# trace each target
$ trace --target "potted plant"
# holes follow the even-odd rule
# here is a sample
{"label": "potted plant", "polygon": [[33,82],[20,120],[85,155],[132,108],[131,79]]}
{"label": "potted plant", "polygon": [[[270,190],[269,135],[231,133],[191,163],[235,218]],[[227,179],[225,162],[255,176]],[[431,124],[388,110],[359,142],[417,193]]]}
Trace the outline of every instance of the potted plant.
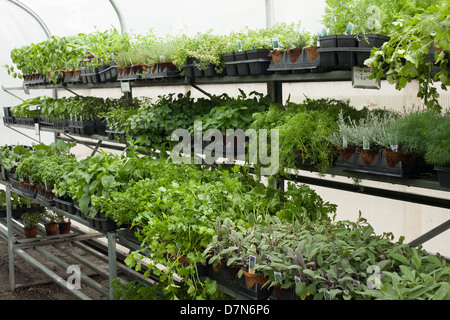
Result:
{"label": "potted plant", "polygon": [[69,234],[71,229],[71,222],[69,217],[67,221],[65,217],[65,216],[61,214],[57,214],[58,221],[58,225],[59,233],[62,234]]}
{"label": "potted plant", "polygon": [[38,224],[41,218],[41,213],[37,212],[27,212],[22,215],[22,217],[24,224],[24,230],[26,238],[35,238],[37,234]]}
{"label": "potted plant", "polygon": [[438,175],[439,184],[444,187],[450,188],[450,115],[448,111],[446,114],[436,114],[435,120],[426,129],[426,142],[425,161],[429,164],[433,165]]}
{"label": "potted plant", "polygon": [[58,232],[58,227],[57,218],[58,218],[57,214],[51,211],[46,211],[43,215],[46,220],[45,227],[46,232],[47,236],[49,236],[56,235]]}

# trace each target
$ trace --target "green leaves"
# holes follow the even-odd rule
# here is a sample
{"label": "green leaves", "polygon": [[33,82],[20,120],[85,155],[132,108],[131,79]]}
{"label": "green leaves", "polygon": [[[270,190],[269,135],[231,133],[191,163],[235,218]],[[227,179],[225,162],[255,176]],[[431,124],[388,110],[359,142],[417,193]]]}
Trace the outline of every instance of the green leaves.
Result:
{"label": "green leaves", "polygon": [[[426,107],[440,112],[441,108],[438,102],[439,95],[433,86],[435,81],[441,81],[441,86],[444,90],[449,84],[447,67],[448,61],[448,53],[450,48],[448,16],[443,17],[443,12],[449,12],[449,3],[444,1],[436,1],[432,0],[421,3],[416,3],[418,7],[410,6],[414,1],[403,7],[397,13],[394,9],[394,19],[390,31],[391,39],[378,50],[372,50],[371,57],[364,63],[372,68],[372,77],[378,79],[386,77],[390,84],[394,84],[399,90],[405,87],[412,79],[417,79],[419,83],[418,97],[423,98]],[[388,10],[392,10],[390,3]]]}

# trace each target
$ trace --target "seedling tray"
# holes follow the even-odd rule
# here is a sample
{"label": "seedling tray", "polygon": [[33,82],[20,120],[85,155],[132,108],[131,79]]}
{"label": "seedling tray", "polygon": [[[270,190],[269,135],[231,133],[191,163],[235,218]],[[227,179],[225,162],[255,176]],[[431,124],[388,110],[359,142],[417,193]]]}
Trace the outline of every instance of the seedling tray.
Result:
{"label": "seedling tray", "polygon": [[337,159],[335,165],[337,168],[341,168],[345,171],[357,172],[387,176],[397,177],[402,178],[410,178],[419,175],[419,161],[416,160],[416,162],[413,167],[409,167],[405,165],[401,160],[393,167],[389,167],[387,163],[386,159],[381,150],[379,152],[371,163],[367,165],[365,164],[359,154],[355,151],[348,161],[343,161],[340,155]]}
{"label": "seedling tray", "polygon": [[294,73],[307,72],[316,69],[320,68],[320,64],[321,56],[319,55],[312,61],[310,61],[307,53],[304,47],[301,53],[295,62],[292,62],[287,51],[283,55],[279,62],[276,65],[272,60],[269,66],[269,70],[273,72],[286,73]]}
{"label": "seedling tray", "polygon": [[76,210],[73,202],[61,199],[62,198],[54,197],[55,207],[63,211],[67,212],[71,214],[76,214]]}
{"label": "seedling tray", "polygon": [[211,267],[208,276],[211,280],[216,280],[218,284],[232,291],[238,292],[240,295],[252,300],[266,300],[272,295],[273,287],[266,289],[262,289],[259,284],[255,284],[251,289],[247,288],[244,274],[239,278],[237,274],[233,277],[229,272],[227,267],[222,266],[218,272],[213,271]]}
{"label": "seedling tray", "polygon": [[97,68],[93,69],[89,68],[82,68],[81,71],[81,75],[82,81],[84,84],[93,83],[99,83],[100,81],[99,69]]}
{"label": "seedling tray", "polygon": [[126,134],[123,132],[118,132],[111,130],[106,129],[105,132],[109,140],[118,141],[124,141],[126,137]]}
{"label": "seedling tray", "polygon": [[97,216],[93,218],[86,218],[86,219],[89,223],[90,226],[95,229],[102,232],[108,232],[116,230],[119,228],[116,223],[112,220],[108,218],[102,218]]}
{"label": "seedling tray", "polygon": [[15,118],[16,125],[17,124],[28,126],[34,126],[38,121],[38,119],[36,118]]}
{"label": "seedling tray", "polygon": [[105,82],[113,82],[117,80],[118,76],[118,70],[116,65],[115,64],[112,64],[108,65],[103,65],[98,68],[98,75],[99,73],[100,82],[104,83]]}
{"label": "seedling tray", "polygon": [[15,118],[13,117],[3,117],[3,120],[4,124],[15,124],[16,122]]}
{"label": "seedling tray", "polygon": [[96,125],[95,120],[80,121],[70,120],[69,121],[69,128],[70,132],[74,134],[85,135],[91,135],[95,133],[95,129]]}
{"label": "seedling tray", "polygon": [[46,206],[54,206],[55,204],[54,197],[48,198],[44,196],[39,193],[36,194],[36,199],[40,201]]}
{"label": "seedling tray", "polygon": [[181,70],[180,70],[174,66],[170,68],[166,66],[166,68],[159,64],[156,64],[155,68],[152,70],[149,68],[148,72],[144,73],[141,75],[141,79],[145,80],[149,79],[152,80],[156,79],[173,78],[181,78],[180,74]]}

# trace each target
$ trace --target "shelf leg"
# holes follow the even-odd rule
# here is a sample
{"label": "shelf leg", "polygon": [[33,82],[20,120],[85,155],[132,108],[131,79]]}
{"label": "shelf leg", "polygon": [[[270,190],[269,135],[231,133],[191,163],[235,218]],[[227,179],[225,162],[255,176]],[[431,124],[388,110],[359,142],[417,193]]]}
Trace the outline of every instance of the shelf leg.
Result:
{"label": "shelf leg", "polygon": [[15,285],[14,262],[14,245],[13,240],[12,212],[11,193],[11,189],[10,185],[6,185],[5,188],[6,201],[7,219],[7,228],[8,248],[9,270],[9,276],[11,292],[15,290]]}
{"label": "shelf leg", "polygon": [[109,270],[110,292],[110,300],[115,300],[114,293],[115,287],[112,286],[112,281],[116,279],[117,279],[117,271],[116,250],[116,233],[114,232],[109,232],[107,233],[108,245],[108,258]]}

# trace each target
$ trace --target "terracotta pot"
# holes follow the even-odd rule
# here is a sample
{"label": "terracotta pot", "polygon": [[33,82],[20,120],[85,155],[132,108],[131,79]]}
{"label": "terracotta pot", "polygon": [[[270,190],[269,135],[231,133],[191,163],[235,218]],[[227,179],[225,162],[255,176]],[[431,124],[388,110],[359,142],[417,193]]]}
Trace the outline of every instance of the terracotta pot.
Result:
{"label": "terracotta pot", "polygon": [[343,161],[346,162],[349,160],[350,160],[351,156],[352,156],[356,149],[355,147],[337,147],[338,150],[340,154]]}
{"label": "terracotta pot", "polygon": [[267,281],[269,278],[266,276],[262,274],[258,273],[252,274],[244,270],[243,271],[245,277],[246,283],[247,288],[252,288],[255,284],[259,284],[261,288],[266,289],[268,288],[268,285],[264,286],[264,285]]}
{"label": "terracotta pot", "polygon": [[170,71],[176,71],[177,69],[177,67],[171,62],[161,62],[157,64],[160,66],[160,72],[163,72],[166,68]]}
{"label": "terracotta pot", "polygon": [[305,47],[305,50],[308,56],[309,61],[313,62],[319,55],[319,52],[317,50],[321,47],[316,46],[312,46],[310,47]]}
{"label": "terracotta pot", "polygon": [[81,70],[74,70],[74,77],[76,78],[80,76],[81,74]]}
{"label": "terracotta pot", "polygon": [[58,232],[58,224],[56,223],[48,223],[44,225],[46,226],[45,227],[47,236],[49,236],[56,235]]}
{"label": "terracotta pot", "polygon": [[290,288],[281,288],[281,284],[280,286],[279,284],[274,286],[274,291],[276,295],[277,299],[281,300],[287,293],[289,293]]}
{"label": "terracotta pot", "polygon": [[58,223],[59,231],[60,234],[66,234],[70,233],[71,222],[61,222],[63,223]]}
{"label": "terracotta pot", "polygon": [[234,280],[235,279],[238,272],[239,272],[239,268],[232,266],[227,266],[226,268],[228,272],[228,274],[231,280]]}
{"label": "terracotta pot", "polygon": [[283,56],[285,51],[283,50],[271,50],[269,54],[272,58],[272,61],[276,64],[280,63],[279,62]]}
{"label": "terracotta pot", "polygon": [[377,149],[359,149],[357,152],[361,157],[366,165],[369,165],[374,159],[378,154],[379,150]]}
{"label": "terracotta pot", "polygon": [[219,263],[213,266],[213,271],[215,272],[219,272],[222,266],[222,262]]}
{"label": "terracotta pot", "polygon": [[409,152],[403,152],[403,156],[402,156],[401,160],[406,166],[411,168],[412,167],[414,166],[416,158],[417,158],[417,153]]}
{"label": "terracotta pot", "polygon": [[391,151],[383,150],[383,155],[385,156],[387,163],[389,167],[395,167],[399,161],[401,161],[404,155],[404,153],[400,151]]}
{"label": "terracotta pot", "polygon": [[36,227],[31,228],[29,227],[24,227],[23,230],[24,228],[25,237],[28,238],[35,238],[37,236],[37,232],[38,228]]}
{"label": "terracotta pot", "polygon": [[302,48],[294,48],[292,49],[288,49],[287,51],[289,55],[290,59],[291,62],[294,63],[296,62],[301,54],[302,50]]}

